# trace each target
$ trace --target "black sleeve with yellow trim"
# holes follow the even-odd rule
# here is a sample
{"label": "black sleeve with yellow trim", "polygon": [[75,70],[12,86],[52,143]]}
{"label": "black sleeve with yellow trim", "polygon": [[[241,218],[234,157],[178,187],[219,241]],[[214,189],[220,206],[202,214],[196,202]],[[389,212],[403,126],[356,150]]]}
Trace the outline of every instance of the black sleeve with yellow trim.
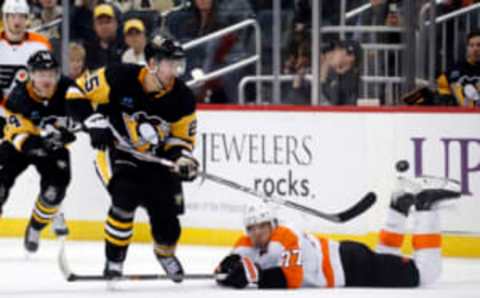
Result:
{"label": "black sleeve with yellow trim", "polygon": [[178,87],[178,97],[176,102],[177,116],[171,123],[170,130],[170,136],[166,141],[165,150],[168,156],[174,159],[182,150],[186,150],[192,152],[194,148],[196,140],[197,127],[196,104],[195,96],[189,87],[188,88],[183,81],[179,80],[177,81]]}
{"label": "black sleeve with yellow trim", "polygon": [[26,106],[27,93],[23,85],[17,85],[11,93],[5,105],[6,119],[7,119],[4,131],[4,138],[9,142],[13,144],[18,151],[22,151],[22,147],[26,140],[31,136],[37,136],[40,134],[40,130],[31,120],[24,116],[28,112],[25,111],[27,104]]}
{"label": "black sleeve with yellow trim", "polygon": [[94,111],[91,101],[87,98],[85,94],[82,90],[76,83],[72,82],[68,88],[66,92],[65,98],[66,102],[66,110],[67,116],[71,118],[76,122],[83,123],[85,119],[89,117]]}
{"label": "black sleeve with yellow trim", "polygon": [[[451,73],[449,72],[440,75],[437,79],[437,100],[436,100],[438,104],[449,105],[456,105],[457,100],[456,97],[456,93],[458,92],[458,87],[455,87],[455,83],[451,83],[448,77],[448,73]],[[452,93],[452,90],[456,90],[455,93]],[[463,94],[461,91],[460,93],[463,98]]]}

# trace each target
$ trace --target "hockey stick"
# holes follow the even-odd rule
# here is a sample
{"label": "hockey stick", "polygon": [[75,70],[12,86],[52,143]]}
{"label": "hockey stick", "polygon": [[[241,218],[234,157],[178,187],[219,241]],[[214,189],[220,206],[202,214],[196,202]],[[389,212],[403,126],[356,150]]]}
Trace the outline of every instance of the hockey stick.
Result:
{"label": "hockey stick", "polygon": [[[65,241],[66,240],[62,239],[59,253],[58,258],[58,263],[61,271],[64,277],[68,282],[83,281],[122,281],[145,280],[143,281],[152,280],[171,280],[167,275],[163,274],[128,274],[117,277],[113,279],[103,275],[87,274],[76,274],[71,270],[66,257],[65,250]],[[214,274],[185,274],[182,279],[189,280],[198,280],[211,279],[215,278]]]}
{"label": "hockey stick", "polygon": [[[376,202],[376,194],[372,192],[367,193],[362,199],[349,208],[339,213],[326,213],[289,200],[273,196],[268,196],[261,192],[227,179],[220,177],[216,175],[204,172],[200,172],[199,177],[209,180],[218,184],[232,188],[262,199],[264,202],[271,202],[301,211],[308,214],[333,222],[342,223],[354,218],[366,211]],[[116,146],[117,149],[131,154],[140,160],[158,163],[169,168],[176,172],[176,165],[172,161],[149,154],[137,151],[134,147],[121,137],[119,133],[112,129],[114,136],[120,141]]]}
{"label": "hockey stick", "polygon": [[210,181],[244,192],[261,199],[266,202],[271,202],[301,211],[308,214],[333,222],[342,223],[351,220],[369,209],[376,201],[376,194],[372,192],[367,193],[366,195],[351,207],[339,213],[327,213],[299,204],[295,202],[278,197],[272,196],[268,196],[263,193],[251,188],[212,174],[204,172],[200,172],[199,175]]}

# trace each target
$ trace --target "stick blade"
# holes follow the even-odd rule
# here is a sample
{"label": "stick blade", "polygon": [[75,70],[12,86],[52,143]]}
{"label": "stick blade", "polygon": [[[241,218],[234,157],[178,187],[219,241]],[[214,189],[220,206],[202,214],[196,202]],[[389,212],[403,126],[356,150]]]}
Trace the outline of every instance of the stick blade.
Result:
{"label": "stick blade", "polygon": [[338,217],[338,222],[345,222],[356,217],[367,210],[372,206],[374,205],[377,199],[377,195],[373,192],[369,192],[357,203],[353,206],[347,210],[338,214],[337,219]]}

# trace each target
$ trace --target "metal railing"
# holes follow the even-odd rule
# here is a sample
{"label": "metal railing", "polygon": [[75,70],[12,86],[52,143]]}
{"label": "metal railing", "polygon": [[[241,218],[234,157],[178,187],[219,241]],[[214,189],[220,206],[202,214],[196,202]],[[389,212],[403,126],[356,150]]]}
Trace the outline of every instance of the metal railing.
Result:
{"label": "metal railing", "polygon": [[[430,81],[430,85],[434,85],[435,79],[435,71],[445,72],[449,64],[464,58],[465,53],[462,41],[465,41],[465,34],[473,30],[477,30],[478,25],[472,21],[475,16],[480,24],[480,3],[474,4],[436,18],[435,21],[436,26],[432,28],[431,22],[427,20],[427,15],[433,7],[428,3],[423,6],[419,16],[419,32],[418,39],[417,56],[426,59],[427,70],[423,65],[418,65],[418,71],[419,77]],[[436,40],[426,38],[432,34],[432,29],[439,29],[440,42],[437,46]],[[428,56],[426,52],[427,47],[431,47],[440,49],[436,51],[430,51]],[[435,69],[436,63],[440,61],[440,69]],[[440,56],[438,61],[437,56],[431,54],[437,52]]]}
{"label": "metal railing", "polygon": [[345,19],[348,20],[352,18],[357,16],[366,11],[372,7],[371,3],[367,3],[365,4],[360,6],[350,11],[345,14]]}
{"label": "metal railing", "polygon": [[[187,85],[192,86],[197,86],[209,80],[217,78],[253,63],[256,63],[256,75],[258,76],[262,74],[261,55],[261,33],[260,28],[256,20],[252,19],[248,19],[241,22],[193,40],[183,44],[183,49],[188,50],[197,46],[239,30],[250,26],[254,28],[255,34],[255,55],[243,59],[233,64],[223,67],[211,72],[195,78],[187,82]],[[256,93],[258,103],[261,101],[261,83],[258,81]]]}
{"label": "metal railing", "polygon": [[[360,77],[363,84],[385,84],[385,93],[388,101],[389,96],[394,98],[396,90],[394,86],[401,84],[405,82],[405,78],[399,76],[395,77],[379,76],[368,76],[364,75]],[[259,76],[247,76],[243,77],[238,86],[238,92],[239,104],[246,104],[246,99],[245,88],[247,84],[254,82],[263,82],[272,83],[275,79],[275,75],[261,75]],[[281,75],[279,78],[280,82],[291,82],[298,78],[298,75]],[[302,77],[303,80],[312,81],[313,77],[312,75],[308,74]],[[425,85],[429,82],[419,79],[418,79],[417,84]],[[365,94],[363,94],[358,99],[372,99],[372,98]],[[265,102],[256,102],[256,104],[265,104]],[[380,98],[373,98],[378,99]]]}

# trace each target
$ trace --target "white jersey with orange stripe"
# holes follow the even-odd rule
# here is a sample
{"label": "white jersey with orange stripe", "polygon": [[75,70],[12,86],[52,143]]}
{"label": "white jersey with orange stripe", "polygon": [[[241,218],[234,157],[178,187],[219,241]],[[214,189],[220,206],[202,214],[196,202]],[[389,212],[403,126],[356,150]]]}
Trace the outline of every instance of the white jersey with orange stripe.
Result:
{"label": "white jersey with orange stripe", "polygon": [[279,225],[273,229],[271,238],[266,251],[260,249],[253,246],[252,242],[248,236],[242,236],[236,243],[232,253],[250,257],[262,269],[269,269],[275,267],[281,267],[286,279],[288,288],[309,287],[337,287],[345,285],[345,276],[341,262],[338,242],[332,241],[325,238],[319,238],[315,236],[304,232],[300,232],[293,228],[283,225]]}
{"label": "white jersey with orange stripe", "polygon": [[29,58],[32,54],[40,50],[51,50],[51,45],[47,38],[40,34],[32,32],[26,32],[24,40],[20,42],[13,43],[8,40],[5,32],[0,32],[0,88],[5,98],[7,97],[17,82],[25,82],[28,78],[28,74],[26,65]]}

